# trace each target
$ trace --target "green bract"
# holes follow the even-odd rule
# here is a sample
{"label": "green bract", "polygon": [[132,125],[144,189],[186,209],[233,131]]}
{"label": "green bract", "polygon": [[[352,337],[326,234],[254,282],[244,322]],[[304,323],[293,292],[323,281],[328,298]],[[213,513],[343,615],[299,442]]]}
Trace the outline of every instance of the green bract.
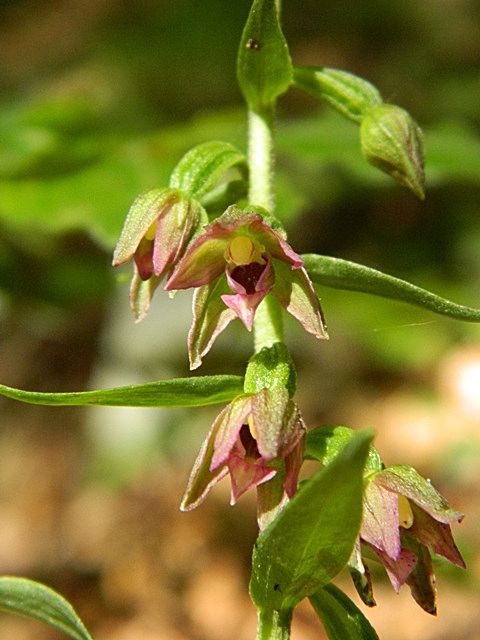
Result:
{"label": "green bract", "polygon": [[370,432],[366,431],[357,434],[341,451],[330,464],[309,479],[267,528],[258,537],[253,556],[253,567],[250,591],[253,600],[260,611],[289,611],[302,599],[315,593],[322,586],[328,583],[338,573],[348,560],[360,527],[362,512],[363,475],[372,436]]}
{"label": "green bract", "polygon": [[198,145],[185,154],[173,171],[170,180],[170,187],[181,191],[197,199],[201,199],[217,186],[219,181],[229,169],[236,167],[245,177],[247,172],[245,156],[232,145],[228,143],[219,141],[212,141]]}
{"label": "green bract", "polygon": [[371,83],[353,74],[341,70],[324,67],[294,67],[294,82],[296,87],[305,91],[314,97],[325,101],[344,116],[360,124],[363,115],[370,107],[381,104],[382,100],[380,93]]}
{"label": "green bract", "polygon": [[272,106],[277,98],[287,90],[292,81],[292,65],[287,44],[280,26],[276,0],[254,0],[241,39],[237,62],[237,71],[238,81],[248,106],[254,111],[259,112]]}
{"label": "green bract", "polygon": [[244,389],[246,393],[255,393],[264,388],[273,389],[276,387],[286,387],[291,398],[294,395],[296,386],[296,373],[293,361],[285,344],[277,342],[270,347],[264,347],[250,359],[245,376]]}

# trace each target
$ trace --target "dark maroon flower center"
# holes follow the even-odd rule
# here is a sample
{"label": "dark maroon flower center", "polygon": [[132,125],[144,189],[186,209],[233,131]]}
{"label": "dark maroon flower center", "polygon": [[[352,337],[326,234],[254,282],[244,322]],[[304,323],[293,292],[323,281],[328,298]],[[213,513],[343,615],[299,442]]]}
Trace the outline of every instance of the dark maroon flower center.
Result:
{"label": "dark maroon flower center", "polygon": [[260,264],[256,262],[253,262],[249,264],[236,266],[230,273],[231,277],[238,283],[244,287],[247,294],[255,293],[257,284],[260,277],[265,269],[266,264]]}
{"label": "dark maroon flower center", "polygon": [[258,449],[256,441],[251,434],[248,424],[242,425],[239,435],[240,440],[245,450],[245,457],[250,458],[256,460],[261,457]]}

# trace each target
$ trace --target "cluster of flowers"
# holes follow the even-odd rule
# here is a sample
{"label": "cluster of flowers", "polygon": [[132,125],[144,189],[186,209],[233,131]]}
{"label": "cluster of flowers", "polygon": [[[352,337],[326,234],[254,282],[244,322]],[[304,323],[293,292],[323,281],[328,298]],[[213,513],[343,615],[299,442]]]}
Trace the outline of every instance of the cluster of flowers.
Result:
{"label": "cluster of flowers", "polygon": [[[320,305],[301,258],[287,243],[283,231],[266,222],[266,212],[254,207],[243,209],[233,205],[209,224],[202,206],[174,188],[143,194],[132,206],[114,255],[114,266],[134,258],[134,274],[131,287],[131,304],[139,320],[146,314],[153,291],[166,278],[165,291],[193,288],[193,320],[188,340],[191,369],[197,368],[217,337],[234,318],[239,318],[250,332],[259,304],[270,294],[316,338],[328,337]],[[374,604],[369,572],[362,556],[368,547],[384,566],[395,590],[408,582],[415,598],[425,610],[435,613],[434,579],[429,549],[458,566],[465,566],[452,537],[449,525],[463,517],[451,509],[429,482],[405,467],[382,467],[366,475],[362,527],[349,564],[358,592],[367,605]],[[232,505],[249,488],[259,486],[275,478],[280,481],[285,501],[294,495],[303,458],[306,429],[299,411],[286,384],[267,386],[238,396],[216,418],[196,460],[182,504],[182,509],[189,510],[201,503],[213,485],[225,476],[230,475]]]}

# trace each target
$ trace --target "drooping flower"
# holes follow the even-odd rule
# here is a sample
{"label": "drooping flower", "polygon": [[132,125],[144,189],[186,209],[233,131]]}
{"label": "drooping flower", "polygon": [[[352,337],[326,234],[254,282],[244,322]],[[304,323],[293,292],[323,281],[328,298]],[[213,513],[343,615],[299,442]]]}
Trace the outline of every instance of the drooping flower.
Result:
{"label": "drooping flower", "polygon": [[369,476],[365,490],[363,519],[359,538],[350,562],[350,566],[357,590],[365,603],[371,607],[375,604],[369,575],[361,556],[361,542],[374,552],[384,566],[392,585],[397,592],[404,583],[408,584],[417,603],[429,613],[436,614],[436,601],[435,582],[429,549],[434,553],[445,558],[454,565],[464,568],[465,564],[452,536],[450,525],[463,519],[463,515],[452,509],[429,481],[420,476],[411,466],[395,465],[384,469]]}
{"label": "drooping flower", "polygon": [[255,394],[243,394],[232,401],[216,418],[195,462],[181,506],[184,511],[191,510],[200,504],[214,485],[229,473],[231,481],[231,505],[235,504],[239,497],[249,489],[267,482],[277,474],[282,474],[285,495],[291,497],[296,491],[298,475],[302,461],[303,446],[305,427],[298,408],[290,398],[286,388],[278,387],[273,390],[263,389]]}
{"label": "drooping flower", "polygon": [[147,312],[154,290],[172,270],[182,255],[195,232],[206,219],[206,214],[197,202],[185,196],[176,189],[155,189],[137,197],[129,211],[113,256],[113,265],[118,266],[133,258],[134,264],[134,273],[130,290],[130,301],[137,320],[141,320]]}
{"label": "drooping flower", "polygon": [[255,210],[246,212],[233,205],[221,216],[205,228],[204,232],[192,242],[167,282],[165,290],[173,290],[194,287],[193,321],[189,336],[189,354],[192,369],[200,366],[202,358],[209,350],[219,333],[237,316],[247,329],[251,331],[256,310],[264,298],[271,292],[282,306],[298,320],[306,330],[318,338],[327,338],[326,331],[319,303],[300,256],[293,251],[279,232],[271,228]]}

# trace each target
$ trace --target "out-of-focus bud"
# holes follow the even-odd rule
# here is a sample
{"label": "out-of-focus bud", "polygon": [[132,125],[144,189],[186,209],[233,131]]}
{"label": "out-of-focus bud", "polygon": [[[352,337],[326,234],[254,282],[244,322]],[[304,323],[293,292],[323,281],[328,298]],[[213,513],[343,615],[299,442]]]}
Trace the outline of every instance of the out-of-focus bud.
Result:
{"label": "out-of-focus bud", "polygon": [[414,194],[423,200],[425,196],[424,191],[425,186],[424,167],[423,135],[419,127],[407,111],[397,106],[389,104],[382,104],[370,108],[363,116],[360,127],[361,147],[365,158],[372,164],[393,177],[396,181],[412,190]]}

